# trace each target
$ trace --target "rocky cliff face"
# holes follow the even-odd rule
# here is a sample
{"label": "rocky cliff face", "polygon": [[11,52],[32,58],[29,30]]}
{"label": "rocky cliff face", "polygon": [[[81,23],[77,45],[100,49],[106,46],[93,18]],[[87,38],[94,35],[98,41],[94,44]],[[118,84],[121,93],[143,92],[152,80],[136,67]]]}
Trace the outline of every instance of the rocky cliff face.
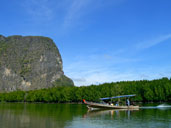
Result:
{"label": "rocky cliff face", "polygon": [[30,36],[23,37],[21,36],[15,36],[5,37],[0,35],[0,91],[5,91],[26,90],[31,90],[45,88],[62,85],[63,86],[73,86],[73,81],[65,76],[63,70],[62,61],[61,56],[58,49],[52,40],[46,37]]}

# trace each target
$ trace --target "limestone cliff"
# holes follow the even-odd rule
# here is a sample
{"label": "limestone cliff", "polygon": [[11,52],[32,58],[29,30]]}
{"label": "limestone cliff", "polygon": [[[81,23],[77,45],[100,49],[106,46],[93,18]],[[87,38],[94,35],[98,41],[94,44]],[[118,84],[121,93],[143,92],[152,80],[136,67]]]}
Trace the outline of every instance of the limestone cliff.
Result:
{"label": "limestone cliff", "polygon": [[73,81],[64,75],[61,56],[58,49],[54,43],[51,39],[46,37],[32,36],[15,36],[5,37],[1,35],[0,36],[0,91],[5,91],[26,90],[31,90],[45,88],[62,85],[63,86],[74,86]]}

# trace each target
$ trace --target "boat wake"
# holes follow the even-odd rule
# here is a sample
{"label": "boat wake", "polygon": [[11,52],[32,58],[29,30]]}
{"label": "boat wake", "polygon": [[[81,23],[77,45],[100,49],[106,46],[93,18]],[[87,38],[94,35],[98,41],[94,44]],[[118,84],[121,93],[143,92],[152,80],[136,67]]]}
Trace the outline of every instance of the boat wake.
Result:
{"label": "boat wake", "polygon": [[163,104],[159,105],[158,104],[157,108],[171,108],[171,105]]}
{"label": "boat wake", "polygon": [[156,106],[143,106],[139,108],[143,109],[171,109],[171,105],[163,104]]}

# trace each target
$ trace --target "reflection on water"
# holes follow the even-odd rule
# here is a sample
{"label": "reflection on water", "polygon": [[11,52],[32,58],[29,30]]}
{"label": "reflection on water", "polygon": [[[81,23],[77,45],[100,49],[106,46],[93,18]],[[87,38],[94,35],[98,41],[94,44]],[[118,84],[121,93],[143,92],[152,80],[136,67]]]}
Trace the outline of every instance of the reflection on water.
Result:
{"label": "reflection on water", "polygon": [[146,109],[143,108],[138,110],[100,110],[88,111],[85,105],[79,104],[40,104],[18,103],[0,103],[0,127],[3,128],[59,128],[97,128],[105,128],[103,127],[110,128],[126,128],[124,127],[131,128],[136,127],[145,128],[167,128],[171,127],[171,107],[165,107],[165,109],[158,109],[154,108]]}
{"label": "reflection on water", "polygon": [[[146,109],[128,110],[115,110],[101,110],[87,111],[87,112],[84,116],[88,121],[85,122],[90,125],[87,126],[91,128],[98,126],[98,128],[108,127],[108,128],[112,127],[123,128],[127,127],[128,128],[134,128],[132,127],[138,128],[136,127],[145,128],[170,128],[171,126],[171,107],[167,107],[170,105],[157,105],[157,107],[152,107],[155,109],[149,108],[151,109],[147,109],[148,107],[147,105]],[[73,122],[73,127],[78,127],[74,124]],[[157,108],[159,109],[156,109]]]}
{"label": "reflection on water", "polygon": [[18,103],[1,103],[0,106],[0,126],[2,126],[4,128],[24,128],[22,127],[31,128],[53,128],[53,127],[57,128],[61,128],[65,127],[67,121],[71,121],[72,120],[74,116],[81,116],[84,111],[85,114],[86,110],[81,108],[84,106],[73,105],[65,104],[38,104]]}
{"label": "reflection on water", "polygon": [[110,117],[112,118],[110,119],[114,119],[117,118],[121,116],[123,117],[123,116],[128,119],[130,118],[131,113],[135,112],[133,111],[138,111],[139,109],[130,110],[126,109],[118,109],[106,110],[102,110],[98,109],[100,110],[91,110],[93,111],[88,110],[86,114],[85,113],[84,118],[91,117],[93,117],[103,115],[103,116],[106,115]]}

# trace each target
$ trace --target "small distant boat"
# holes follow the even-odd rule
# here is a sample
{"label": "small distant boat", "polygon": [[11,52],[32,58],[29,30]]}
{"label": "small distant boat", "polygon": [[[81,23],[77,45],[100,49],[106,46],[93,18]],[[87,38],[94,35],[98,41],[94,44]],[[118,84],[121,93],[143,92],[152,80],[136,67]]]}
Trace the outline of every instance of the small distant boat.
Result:
{"label": "small distant boat", "polygon": [[100,100],[105,101],[103,100],[108,100],[118,98],[118,99],[121,98],[127,98],[127,102],[126,100],[127,104],[126,102],[127,105],[119,105],[119,102],[117,102],[114,106],[111,102],[111,104],[105,103],[99,103],[89,102],[84,99],[83,100],[83,101],[87,106],[89,109],[95,109],[93,108],[104,109],[139,109],[139,106],[130,105],[130,103],[129,98],[134,96],[136,95],[123,95],[121,96],[117,96],[104,98],[100,98]]}

